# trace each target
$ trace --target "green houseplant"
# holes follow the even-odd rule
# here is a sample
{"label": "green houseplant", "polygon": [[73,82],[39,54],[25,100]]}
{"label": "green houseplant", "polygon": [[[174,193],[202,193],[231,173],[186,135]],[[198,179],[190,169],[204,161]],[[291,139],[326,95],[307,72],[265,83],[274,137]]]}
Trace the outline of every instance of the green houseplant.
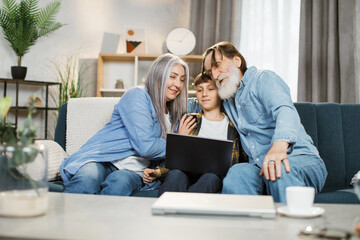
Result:
{"label": "green houseplant", "polygon": [[[62,83],[59,100],[59,105],[58,103],[59,108],[71,98],[78,98],[86,96],[87,87],[84,83],[84,78],[89,66],[85,64],[77,64],[79,59],[77,54],[73,54],[65,58],[64,62],[60,63],[58,62],[54,62],[55,70],[55,76],[58,82]],[[53,97],[54,100],[57,99]]]}
{"label": "green houseplant", "polygon": [[17,66],[12,67],[12,72],[13,78],[20,79],[24,79],[26,74],[26,68],[21,66],[21,62],[22,58],[36,42],[41,37],[46,36],[50,33],[60,28],[63,24],[55,21],[55,15],[60,11],[60,1],[56,1],[49,3],[46,7],[42,9],[38,7],[38,0],[22,0],[18,3],[14,0],[2,0],[2,7],[0,10],[0,25],[2,28],[5,39],[7,40],[17,57]]}
{"label": "green houseplant", "polygon": [[15,130],[11,124],[5,122],[6,115],[10,108],[11,102],[11,98],[0,98],[0,216],[9,216],[14,217],[27,216],[34,216],[44,214],[48,206],[47,167],[47,153],[43,145],[34,145],[34,140],[36,133],[36,128],[32,123],[32,114],[36,111],[34,106],[35,98],[33,95],[29,108],[28,117],[24,123],[23,129],[18,129],[15,133]]}

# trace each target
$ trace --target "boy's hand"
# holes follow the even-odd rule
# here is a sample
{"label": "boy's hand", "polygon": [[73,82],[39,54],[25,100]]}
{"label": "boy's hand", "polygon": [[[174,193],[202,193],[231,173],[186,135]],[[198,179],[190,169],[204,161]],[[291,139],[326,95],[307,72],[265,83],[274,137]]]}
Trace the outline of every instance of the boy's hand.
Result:
{"label": "boy's hand", "polygon": [[192,130],[193,130],[196,125],[196,116],[188,115],[189,114],[184,114],[184,115],[181,119],[179,124],[178,133],[181,134],[189,135]]}
{"label": "boy's hand", "polygon": [[153,182],[153,181],[161,176],[161,172],[160,169],[152,169],[146,168],[143,173],[142,179],[145,185],[146,184]]}

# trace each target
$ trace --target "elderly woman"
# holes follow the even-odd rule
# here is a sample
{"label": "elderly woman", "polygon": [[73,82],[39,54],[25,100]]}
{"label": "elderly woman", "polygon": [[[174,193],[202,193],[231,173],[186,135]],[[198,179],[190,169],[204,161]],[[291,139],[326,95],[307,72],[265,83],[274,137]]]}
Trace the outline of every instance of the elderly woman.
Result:
{"label": "elderly woman", "polygon": [[171,54],[164,54],[155,60],[150,69],[146,78],[145,89],[139,88],[133,88],[127,91],[115,107],[110,121],[81,147],[78,151],[67,158],[60,166],[60,172],[66,188],[65,193],[80,193],[129,196],[142,186],[142,174],[144,169],[149,166],[152,160],[162,159],[165,157],[166,133],[174,131],[176,124],[181,118],[186,109],[187,86],[189,77],[188,65],[178,57]]}

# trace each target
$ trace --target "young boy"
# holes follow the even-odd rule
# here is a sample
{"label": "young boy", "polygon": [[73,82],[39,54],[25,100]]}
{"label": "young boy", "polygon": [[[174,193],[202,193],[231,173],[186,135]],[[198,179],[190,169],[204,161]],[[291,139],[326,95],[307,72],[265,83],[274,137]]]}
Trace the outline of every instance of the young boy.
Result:
{"label": "young boy", "polygon": [[[215,82],[207,75],[203,74],[199,74],[195,79],[196,95],[198,102],[202,108],[201,112],[195,115],[196,120],[185,116],[180,121],[178,133],[228,140],[234,140],[232,159],[232,165],[241,162],[246,162],[247,160],[246,154],[242,151],[240,152],[240,145],[239,136],[236,129],[233,124],[221,109],[221,102]],[[165,179],[159,190],[159,196],[166,191],[179,192],[192,192],[215,193],[221,191],[222,185],[222,179],[214,173],[194,174],[190,172],[185,172],[176,169],[169,171],[167,168],[159,168],[155,169],[145,169],[143,175],[143,181],[145,184],[153,181],[166,173]]]}

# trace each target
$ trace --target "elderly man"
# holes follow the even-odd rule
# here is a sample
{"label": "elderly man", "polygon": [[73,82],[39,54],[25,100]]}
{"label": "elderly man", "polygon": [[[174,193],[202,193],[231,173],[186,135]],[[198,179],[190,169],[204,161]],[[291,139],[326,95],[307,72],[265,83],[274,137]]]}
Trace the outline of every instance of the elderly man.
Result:
{"label": "elderly man", "polygon": [[249,158],[249,162],[237,164],[231,167],[223,182],[223,193],[230,194],[240,194],[261,195],[265,191],[273,196],[275,202],[286,202],[285,192],[286,186],[314,186],[316,193],[322,190],[327,174],[327,170],[310,136],[306,133],[291,99],[289,89],[285,82],[272,71],[259,70],[254,67],[247,68],[245,59],[230,42],[219,42],[205,51],[203,61],[203,69],[217,84],[219,96],[224,100],[223,104],[227,114],[236,127],[240,135],[242,145]]}

